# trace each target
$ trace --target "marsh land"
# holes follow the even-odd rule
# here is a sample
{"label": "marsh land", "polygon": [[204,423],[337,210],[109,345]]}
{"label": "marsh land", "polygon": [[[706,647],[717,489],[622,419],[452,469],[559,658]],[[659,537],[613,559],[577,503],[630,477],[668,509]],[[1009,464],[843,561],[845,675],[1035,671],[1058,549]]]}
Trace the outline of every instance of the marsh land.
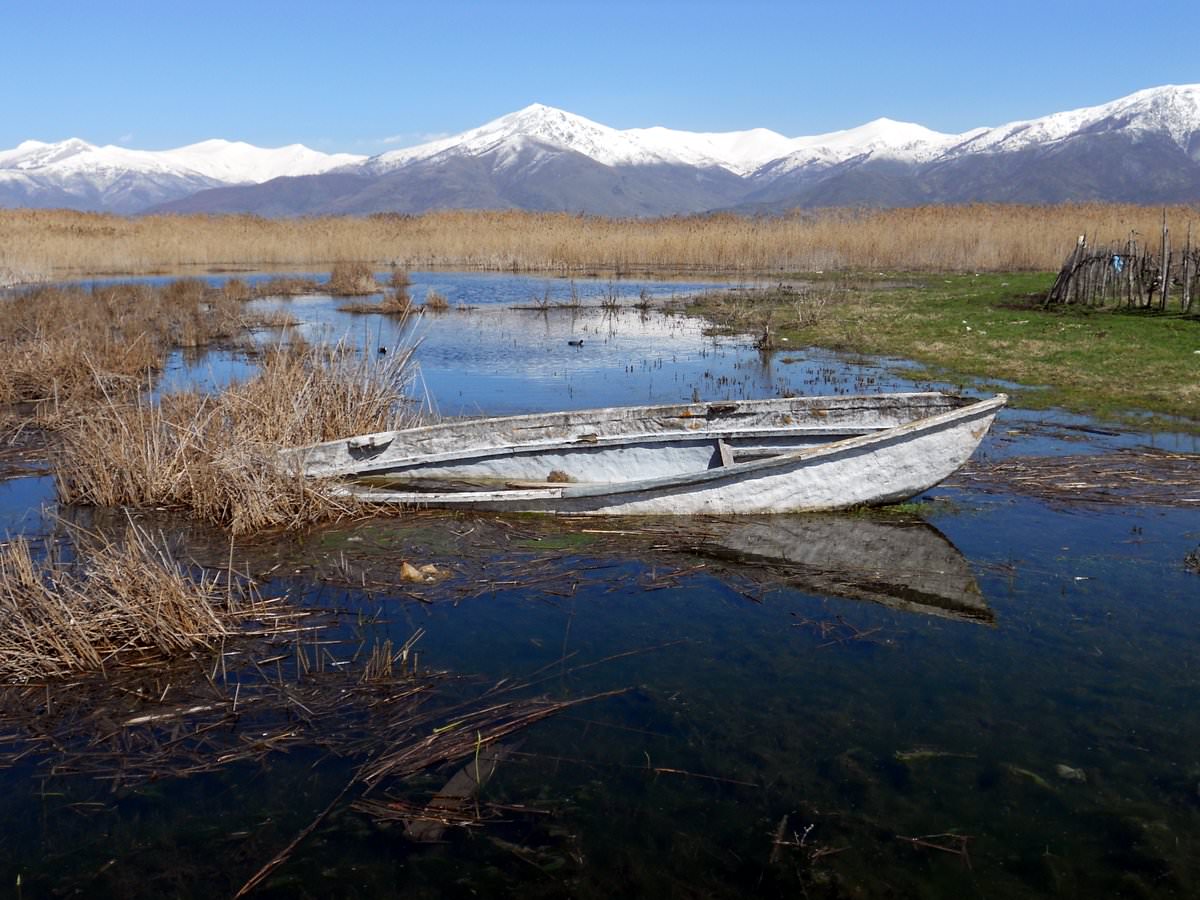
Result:
{"label": "marsh land", "polygon": [[[0,693],[0,880],[30,896],[424,896],[799,895],[812,896],[1191,896],[1200,886],[1195,646],[1200,544],[1200,320],[1168,311],[1043,307],[1054,272],[1083,229],[1113,239],[1161,227],[1161,211],[1119,207],[987,208],[848,214],[793,220],[678,219],[639,223],[513,213],[352,220],[128,219],[60,213],[0,212],[0,267],[49,279],[0,295],[1,452]],[[408,511],[396,516],[336,500],[316,486],[263,475],[273,448],[442,415],[493,414],[653,402],[929,389],[1014,394],[974,461],[955,478],[898,509],[746,520],[581,520]],[[379,289],[348,301],[328,285],[332,262],[365,262]]]}

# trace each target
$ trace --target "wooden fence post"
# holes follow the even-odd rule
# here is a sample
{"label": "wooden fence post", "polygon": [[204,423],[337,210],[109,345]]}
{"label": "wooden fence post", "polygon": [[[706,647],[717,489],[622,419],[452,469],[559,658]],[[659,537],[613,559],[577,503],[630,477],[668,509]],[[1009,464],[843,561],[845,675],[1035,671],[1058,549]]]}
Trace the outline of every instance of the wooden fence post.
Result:
{"label": "wooden fence post", "polygon": [[1191,283],[1193,262],[1191,244],[1191,222],[1189,221],[1187,229],[1183,259],[1183,268],[1182,279],[1183,283],[1181,301],[1181,312],[1186,315],[1190,309],[1192,293],[1192,287]]}

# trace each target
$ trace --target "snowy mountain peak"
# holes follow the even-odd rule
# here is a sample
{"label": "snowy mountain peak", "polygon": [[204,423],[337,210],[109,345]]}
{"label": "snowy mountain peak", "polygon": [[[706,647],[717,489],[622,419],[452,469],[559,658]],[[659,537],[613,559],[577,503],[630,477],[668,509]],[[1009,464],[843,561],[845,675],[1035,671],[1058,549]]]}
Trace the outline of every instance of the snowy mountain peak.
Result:
{"label": "snowy mountain peak", "polygon": [[763,175],[775,177],[800,169],[826,168],[850,161],[869,158],[901,160],[912,163],[928,162],[963,140],[965,136],[937,132],[917,124],[880,117],[857,127],[793,140],[788,155],[763,166]]}
{"label": "snowy mountain peak", "polygon": [[517,136],[575,151],[605,162],[622,156],[617,148],[624,143],[623,133],[575,114],[541,104],[535,103],[516,112],[499,118],[477,129],[468,143],[482,149],[491,147],[496,141]]}
{"label": "snowy mountain peak", "polygon": [[297,144],[275,149],[260,148],[241,142],[210,140],[172,150],[154,151],[128,149],[113,145],[96,146],[75,138],[55,143],[24,141],[12,150],[0,151],[0,205],[46,205],[131,212],[210,188],[239,184],[257,184],[282,176],[312,175],[364,161],[365,157],[348,154],[325,154]]}
{"label": "snowy mountain peak", "polygon": [[56,143],[47,143],[34,140],[24,141],[12,150],[0,152],[0,167],[28,170],[54,165],[76,156],[96,150],[95,146],[77,138],[70,138]]}
{"label": "snowy mountain peak", "polygon": [[574,114],[539,103],[535,103],[452,137],[383,154],[370,160],[371,167],[380,170],[388,170],[448,153],[465,156],[481,156],[503,148],[534,141],[555,148],[575,151],[609,165],[627,161],[631,154],[628,140],[622,137],[624,133]]}
{"label": "snowy mountain peak", "polygon": [[1099,133],[1108,131],[1155,132],[1168,135],[1177,145],[1186,150],[1191,136],[1200,131],[1200,84],[1170,85],[1146,89],[1108,103],[1052,114],[1038,119],[1018,121],[983,131],[957,148],[955,152],[1003,152],[1019,150],[1029,146],[1051,144],[1084,133]]}
{"label": "snowy mountain peak", "polygon": [[1130,116],[1130,125],[1148,130],[1158,130],[1168,133],[1179,146],[1186,147],[1189,137],[1200,129],[1200,84],[1178,86],[1172,85],[1144,90],[1109,104],[1114,112]]}
{"label": "snowy mountain peak", "polygon": [[273,149],[261,148],[246,143],[214,139],[171,150],[159,151],[135,150],[112,145],[97,146],[77,138],[72,138],[51,144],[30,139],[7,151],[0,151],[0,171],[16,171],[53,179],[93,174],[110,180],[129,173],[178,176],[182,178],[205,179],[226,183],[259,183],[279,176],[316,174],[341,166],[363,161],[365,157],[349,154],[324,154],[299,144]]}
{"label": "snowy mountain peak", "polygon": [[477,156],[531,142],[551,148],[579,153],[605,165],[684,165],[724,168],[738,174],[747,174],[763,163],[787,152],[790,140],[767,129],[722,133],[700,133],[674,130],[659,126],[637,129],[619,130],[566,111],[537,102],[453,137],[384,154],[370,161],[373,168],[388,170],[448,153],[469,156]]}
{"label": "snowy mountain peak", "polygon": [[366,157],[350,154],[325,154],[300,144],[293,144],[278,148],[262,148],[243,142],[211,139],[168,151],[162,151],[162,155],[176,163],[208,177],[229,183],[261,183],[277,177],[317,174],[342,166],[362,162]]}

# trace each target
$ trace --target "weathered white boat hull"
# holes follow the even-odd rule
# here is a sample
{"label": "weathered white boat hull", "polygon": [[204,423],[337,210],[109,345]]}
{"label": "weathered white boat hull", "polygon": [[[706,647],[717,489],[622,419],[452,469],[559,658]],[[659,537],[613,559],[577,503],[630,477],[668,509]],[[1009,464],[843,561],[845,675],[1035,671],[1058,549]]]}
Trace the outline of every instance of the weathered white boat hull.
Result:
{"label": "weathered white boat hull", "polygon": [[[645,476],[642,464],[618,466],[620,476],[599,482],[552,484],[504,489],[407,491],[400,486],[416,466],[405,466],[396,489],[375,489],[360,485],[346,486],[345,491],[367,501],[414,505],[506,511],[609,515],[751,514],[828,510],[901,501],[927,490],[949,476],[971,456],[1007,398],[1001,395],[893,427],[861,427],[867,433],[792,450],[738,463],[731,453],[713,465],[712,455],[721,456],[720,435],[708,433],[689,446],[672,447],[673,440],[659,441],[660,456],[673,461],[660,468],[676,466],[671,474]],[[533,456],[527,448],[511,447],[507,458],[534,458],[542,480],[548,467],[587,456],[591,448],[558,446]],[[480,455],[475,450],[461,452],[459,460],[434,461],[433,465],[464,465],[476,476],[489,467],[507,474],[518,470],[502,465],[505,453],[470,461],[462,458]],[[613,447],[608,465],[621,459],[620,447]],[[419,476],[429,475],[430,467],[420,467]],[[643,442],[633,438],[632,454]],[[368,463],[367,472],[378,470]],[[677,467],[684,460],[689,468]]]}
{"label": "weathered white boat hull", "polygon": [[571,481],[603,483],[672,476],[722,465],[715,442],[720,439],[735,460],[740,461],[826,444],[833,440],[878,432],[962,407],[962,399],[935,392],[868,396],[814,397],[610,408],[510,416],[452,422],[327,442],[286,452],[283,459],[313,477],[384,474],[432,479],[496,479],[546,482],[550,472],[559,470]]}

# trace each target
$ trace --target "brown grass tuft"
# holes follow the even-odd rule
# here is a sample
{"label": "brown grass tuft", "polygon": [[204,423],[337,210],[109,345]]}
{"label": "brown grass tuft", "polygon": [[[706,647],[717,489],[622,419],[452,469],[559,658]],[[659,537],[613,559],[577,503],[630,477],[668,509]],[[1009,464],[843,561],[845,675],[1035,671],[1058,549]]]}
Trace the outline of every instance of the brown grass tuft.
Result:
{"label": "brown grass tuft", "polygon": [[326,288],[331,295],[338,296],[344,296],[365,295],[377,293],[380,289],[370,266],[361,262],[339,262],[333,266]]}
{"label": "brown grass tuft", "polygon": [[239,278],[230,278],[223,284],[221,289],[226,299],[233,301],[246,301],[252,299],[254,294],[249,285],[243,280]]}

